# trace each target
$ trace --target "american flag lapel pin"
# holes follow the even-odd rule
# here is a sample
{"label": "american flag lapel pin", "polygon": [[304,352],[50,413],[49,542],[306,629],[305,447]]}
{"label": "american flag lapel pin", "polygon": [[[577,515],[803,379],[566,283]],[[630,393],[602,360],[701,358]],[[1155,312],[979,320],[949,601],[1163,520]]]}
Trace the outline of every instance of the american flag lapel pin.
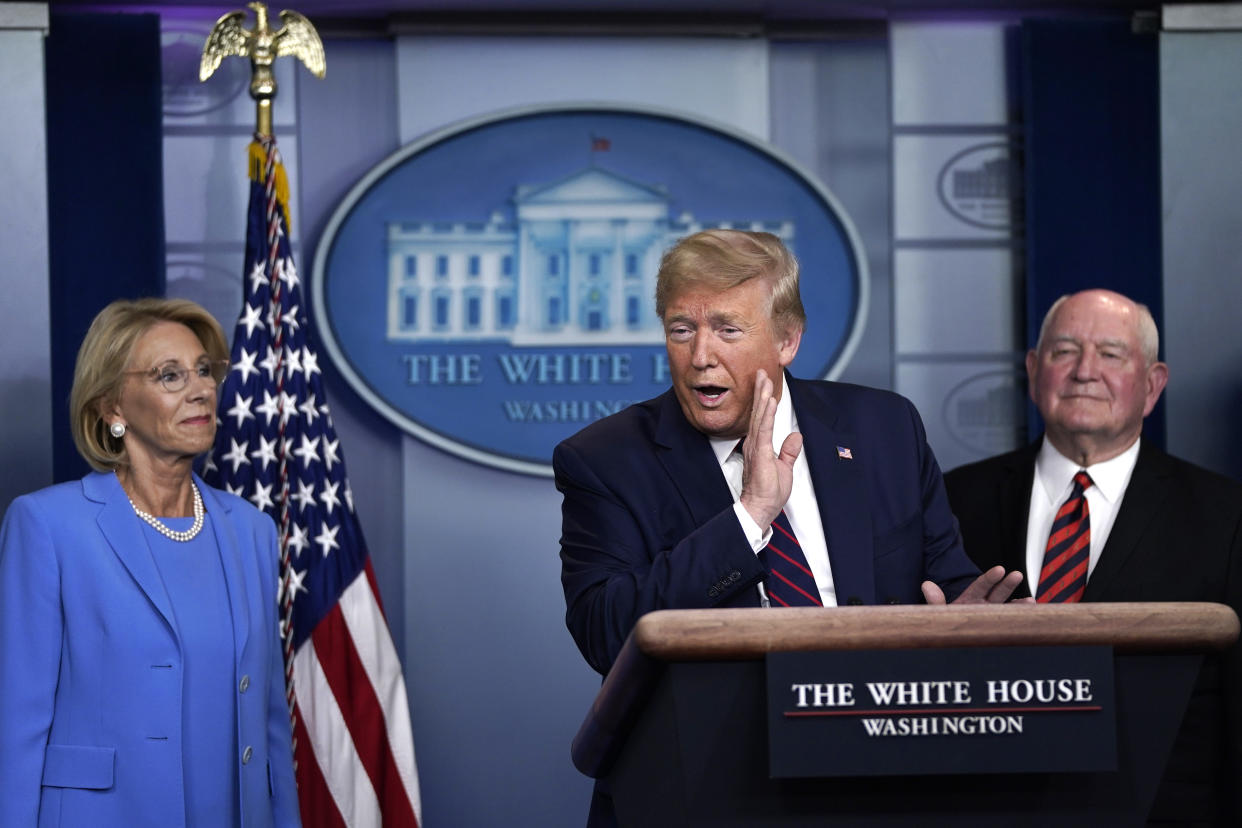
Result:
{"label": "american flag lapel pin", "polygon": [[839,445],[836,447],[839,458],[847,460],[852,460],[853,458],[851,448]]}

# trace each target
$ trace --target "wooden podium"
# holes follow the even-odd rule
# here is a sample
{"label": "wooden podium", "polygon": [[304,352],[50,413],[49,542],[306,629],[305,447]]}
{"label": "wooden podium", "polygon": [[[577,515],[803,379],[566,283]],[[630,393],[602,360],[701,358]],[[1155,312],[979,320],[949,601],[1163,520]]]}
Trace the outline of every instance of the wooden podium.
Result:
{"label": "wooden podium", "polygon": [[[1048,605],[1014,604],[937,607],[917,606],[659,611],[641,617],[603,685],[573,743],[573,763],[584,774],[600,779],[612,796],[620,826],[660,826],[981,825],[1142,825],[1149,810],[1204,656],[1230,646],[1239,636],[1239,618],[1229,606],[1206,603],[1093,603]],[[770,652],[1102,645],[1113,647],[1118,765],[1115,772],[842,777],[803,779],[769,779],[764,656]]]}

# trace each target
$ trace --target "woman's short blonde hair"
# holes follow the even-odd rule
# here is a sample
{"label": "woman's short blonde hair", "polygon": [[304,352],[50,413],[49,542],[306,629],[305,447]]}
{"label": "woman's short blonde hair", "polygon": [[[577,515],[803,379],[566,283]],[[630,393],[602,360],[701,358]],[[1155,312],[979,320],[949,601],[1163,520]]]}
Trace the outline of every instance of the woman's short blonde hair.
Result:
{"label": "woman's short blonde hair", "polygon": [[70,401],[70,418],[73,440],[79,452],[94,469],[105,472],[127,465],[128,459],[123,441],[112,436],[104,419],[104,412],[117,402],[134,346],[146,331],[159,322],[171,322],[186,325],[196,336],[212,361],[228,359],[228,346],[221,326],[209,312],[195,302],[181,299],[143,298],[135,300],[119,300],[108,305],[94,318],[78,352]]}
{"label": "woman's short blonde hair", "polygon": [[768,311],[775,331],[782,335],[805,328],[806,318],[799,291],[799,265],[793,254],[778,237],[771,233],[712,228],[684,238],[664,254],[657,277],[656,296],[656,314],[663,319],[669,303],[677,293],[689,287],[703,285],[719,291],[725,291],[757,277],[768,283]]}

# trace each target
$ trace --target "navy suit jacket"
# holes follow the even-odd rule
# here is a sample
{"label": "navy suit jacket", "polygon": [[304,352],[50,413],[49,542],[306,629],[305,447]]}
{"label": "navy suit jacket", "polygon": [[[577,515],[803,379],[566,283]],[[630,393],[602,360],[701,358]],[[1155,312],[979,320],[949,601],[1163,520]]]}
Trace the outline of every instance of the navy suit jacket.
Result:
{"label": "navy suit jacket", "polygon": [[[1083,601],[1114,602],[1143,601],[1192,601],[1225,603],[1242,615],[1242,484],[1170,456],[1143,440],[1133,472],[1105,546],[1085,588]],[[1236,644],[1223,656],[1206,660],[1152,809],[1151,818],[1226,825],[1242,823],[1242,648]],[[1023,449],[953,470],[945,476],[950,501],[960,523],[967,552],[980,568],[1002,564],[1008,569],[1025,569],[1027,520],[1039,441]],[[1030,595],[1026,580],[1014,596]]]}
{"label": "navy suit jacket", "polygon": [[[759,606],[755,586],[765,574],[734,513],[732,496],[707,437],[687,422],[672,390],[590,425],[555,448],[553,460],[556,484],[564,496],[561,553],[568,628],[586,659],[599,673],[607,673],[639,616],[658,609]],[[914,405],[890,392],[839,383],[798,380],[785,376],[804,445],[827,544],[839,604],[920,603],[922,580],[935,580],[952,599],[979,574],[965,554],[938,468]]]}
{"label": "navy suit jacket", "polygon": [[[12,501],[0,530],[0,827],[103,826],[179,826],[185,823],[183,768],[196,758],[182,743],[184,665],[176,616],[140,522],[114,474],[91,473],[80,481],[56,485]],[[242,828],[295,828],[299,821],[277,616],[277,543],[274,522],[239,497],[210,488],[195,476],[219,546],[232,618],[220,619],[233,636],[236,730],[219,732],[218,738],[236,746]]]}

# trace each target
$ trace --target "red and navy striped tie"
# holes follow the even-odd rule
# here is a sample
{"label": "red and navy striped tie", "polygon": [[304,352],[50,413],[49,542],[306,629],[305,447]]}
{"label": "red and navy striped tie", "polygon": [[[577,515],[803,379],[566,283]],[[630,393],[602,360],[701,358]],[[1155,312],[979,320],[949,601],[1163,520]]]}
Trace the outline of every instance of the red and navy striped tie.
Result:
{"label": "red and navy striped tie", "polygon": [[759,554],[760,562],[770,571],[765,585],[770,602],[775,606],[822,606],[817,586],[804,555],[783,509],[772,524],[772,536],[768,544]]}
{"label": "red and navy striped tie", "polygon": [[1086,471],[1080,471],[1074,476],[1071,494],[1057,512],[1046,548],[1044,560],[1041,570],[1036,598],[1036,602],[1079,602],[1086,587],[1090,546],[1090,522],[1088,505],[1084,492],[1093,484]]}

